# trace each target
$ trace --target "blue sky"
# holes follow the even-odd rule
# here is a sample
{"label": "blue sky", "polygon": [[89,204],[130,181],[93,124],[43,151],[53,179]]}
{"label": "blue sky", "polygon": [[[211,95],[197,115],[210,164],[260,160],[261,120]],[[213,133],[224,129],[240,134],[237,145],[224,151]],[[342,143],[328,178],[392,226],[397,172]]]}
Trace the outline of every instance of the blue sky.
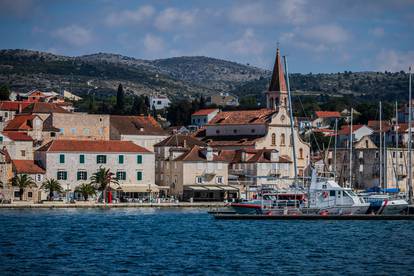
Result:
{"label": "blue sky", "polygon": [[219,58],[270,69],[274,60],[275,49],[278,41],[283,55],[288,55],[290,71],[306,73],[378,70],[387,70],[392,71],[407,70],[408,66],[414,63],[414,0],[366,0],[362,1],[346,0],[324,0],[236,1],[217,0],[201,1],[169,1],[165,0],[145,1],[113,0],[0,0],[0,49],[20,48],[37,50],[72,56],[101,52],[108,52],[146,59],[201,55]]}

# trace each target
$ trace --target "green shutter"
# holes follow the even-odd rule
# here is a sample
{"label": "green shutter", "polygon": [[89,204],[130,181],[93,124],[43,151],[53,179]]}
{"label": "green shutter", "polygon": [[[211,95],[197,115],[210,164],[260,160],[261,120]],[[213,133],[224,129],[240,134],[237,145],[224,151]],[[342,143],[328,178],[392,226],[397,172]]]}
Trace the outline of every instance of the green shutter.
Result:
{"label": "green shutter", "polygon": [[64,175],[64,180],[67,180],[67,172],[65,170]]}
{"label": "green shutter", "polygon": [[138,171],[137,174],[137,180],[140,181],[142,180],[142,176],[143,176],[141,171]]}
{"label": "green shutter", "polygon": [[119,164],[123,164],[124,162],[124,156],[123,155],[119,155]]}
{"label": "green shutter", "polygon": [[0,136],[0,142],[3,142],[3,136]]}
{"label": "green shutter", "polygon": [[85,162],[85,157],[83,154],[79,156],[79,162],[82,164],[86,163]]}
{"label": "green shutter", "polygon": [[60,162],[61,163],[65,163],[65,155],[64,154],[60,154],[59,158]]}
{"label": "green shutter", "polygon": [[77,173],[77,180],[81,180],[81,173],[79,170]]}
{"label": "green shutter", "polygon": [[137,162],[138,164],[142,164],[142,155],[137,155]]}

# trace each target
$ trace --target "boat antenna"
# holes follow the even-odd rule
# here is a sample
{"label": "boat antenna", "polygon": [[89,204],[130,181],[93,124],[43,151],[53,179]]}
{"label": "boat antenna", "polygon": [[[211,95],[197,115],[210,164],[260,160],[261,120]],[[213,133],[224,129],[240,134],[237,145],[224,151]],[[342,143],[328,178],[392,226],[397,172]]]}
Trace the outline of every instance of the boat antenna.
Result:
{"label": "boat antenna", "polygon": [[289,78],[288,68],[288,64],[286,56],[284,56],[283,55],[286,78],[287,90],[288,94],[289,114],[290,118],[291,136],[293,156],[294,166],[294,178],[296,189],[297,187],[297,175],[298,177],[297,171],[297,167],[296,152],[294,134],[294,122],[292,104],[290,87]]}
{"label": "boat antenna", "polygon": [[380,187],[384,188],[383,185],[383,148],[382,141],[383,143],[382,136],[382,103],[380,100],[379,105],[379,119],[380,123],[379,128],[379,143],[380,147],[379,154],[379,167],[380,171],[379,182],[379,187],[382,188]]}
{"label": "boat antenna", "polygon": [[411,203],[412,197],[412,156],[411,154],[412,146],[412,101],[411,78],[412,80],[411,65],[409,68],[409,119],[408,128],[409,132],[408,147],[408,170],[407,187],[409,203]]}
{"label": "boat antenna", "polygon": [[352,152],[353,146],[353,108],[351,108],[350,111],[350,129],[349,146],[349,151],[350,149],[349,156],[349,188],[352,188],[352,163],[353,155],[352,157],[353,150]]}
{"label": "boat antenna", "polygon": [[336,157],[337,151],[337,143],[338,127],[338,118],[335,118],[335,132],[334,149],[334,154],[333,158],[334,168],[334,181],[336,181],[337,171],[336,163],[337,159]]}
{"label": "boat antenna", "polygon": [[399,189],[399,179],[398,175],[399,175],[398,153],[399,147],[398,142],[398,103],[396,100],[395,105],[395,130],[394,128],[395,134],[395,142],[396,146],[395,155],[396,164],[395,168],[396,168],[394,172],[395,172],[395,174],[396,188]]}

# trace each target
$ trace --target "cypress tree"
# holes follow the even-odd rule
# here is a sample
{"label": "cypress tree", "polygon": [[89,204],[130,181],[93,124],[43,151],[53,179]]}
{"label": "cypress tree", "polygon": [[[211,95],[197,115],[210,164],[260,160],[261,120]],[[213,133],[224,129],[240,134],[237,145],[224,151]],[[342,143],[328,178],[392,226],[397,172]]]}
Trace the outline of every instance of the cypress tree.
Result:
{"label": "cypress tree", "polygon": [[116,103],[116,112],[117,114],[121,114],[124,113],[124,109],[125,105],[124,100],[124,92],[122,84],[119,84],[117,92]]}

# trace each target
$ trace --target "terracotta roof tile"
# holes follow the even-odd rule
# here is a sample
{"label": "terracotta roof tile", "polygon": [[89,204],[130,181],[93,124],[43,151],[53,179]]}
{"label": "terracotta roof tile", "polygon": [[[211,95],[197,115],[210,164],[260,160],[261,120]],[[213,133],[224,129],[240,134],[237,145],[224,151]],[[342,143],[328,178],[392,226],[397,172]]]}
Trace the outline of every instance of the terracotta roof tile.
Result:
{"label": "terracotta roof tile", "polygon": [[195,145],[202,146],[206,146],[207,144],[189,135],[178,134],[174,134],[153,146],[160,147],[162,146],[167,147],[191,147]]}
{"label": "terracotta roof tile", "polygon": [[231,111],[221,112],[216,115],[207,125],[221,125],[242,124],[263,124],[271,120],[272,115],[276,113],[277,111],[270,109],[261,109],[257,110],[253,110]]}
{"label": "terracotta roof tile", "polygon": [[[338,131],[338,135],[349,135],[350,133],[350,125],[345,125]],[[362,127],[366,126],[364,125],[361,124],[357,125],[353,125],[352,127],[352,131],[354,132]]]}
{"label": "terracotta roof tile", "polygon": [[282,62],[281,61],[279,48],[278,48],[276,53],[276,57],[272,75],[271,80],[268,91],[287,91],[286,87],[286,83],[282,66]]}
{"label": "terracotta roof tile", "polygon": [[197,111],[192,114],[194,116],[199,116],[208,115],[216,111],[218,111],[218,109],[216,108],[211,108],[209,109],[201,109]]}
{"label": "terracotta roof tile", "polygon": [[34,102],[36,103],[32,103],[22,110],[22,113],[30,113],[28,114],[37,113],[70,113],[70,112],[57,105],[53,103],[39,102]]}
{"label": "terracotta roof tile", "polygon": [[316,117],[321,118],[337,118],[341,117],[340,113],[336,111],[317,111],[315,112],[316,116]]}
{"label": "terracotta roof tile", "polygon": [[[206,156],[206,152],[207,148],[202,148],[196,145],[190,149],[186,151],[186,152],[175,159],[173,160],[176,161],[205,161],[207,160]],[[220,157],[216,152],[213,152],[213,160],[211,161],[226,161]]]}
{"label": "terracotta roof tile", "polygon": [[20,114],[15,116],[12,120],[8,122],[4,129],[6,131],[17,131],[21,130],[25,131],[33,129],[33,119],[39,116],[35,115],[32,115]]}
{"label": "terracotta roof tile", "polygon": [[35,164],[33,160],[12,160],[13,167],[13,171],[18,174],[44,174],[45,172],[45,170],[37,165],[38,164]]}
{"label": "terracotta roof tile", "polygon": [[9,111],[15,111],[17,112],[27,107],[27,106],[31,104],[29,102],[15,101],[1,101],[0,104],[0,110]]}
{"label": "terracotta roof tile", "polygon": [[124,116],[110,115],[110,126],[116,130],[121,134],[126,135],[167,135],[167,132],[163,130],[156,120],[151,116]]}
{"label": "terracotta roof tile", "polygon": [[28,135],[24,132],[14,131],[5,131],[1,133],[6,136],[10,139],[14,141],[33,141],[33,138]]}
{"label": "terracotta roof tile", "polygon": [[53,140],[45,145],[38,149],[38,151],[57,152],[96,152],[109,153],[113,152],[126,153],[150,153],[150,151],[130,141],[108,140]]}

